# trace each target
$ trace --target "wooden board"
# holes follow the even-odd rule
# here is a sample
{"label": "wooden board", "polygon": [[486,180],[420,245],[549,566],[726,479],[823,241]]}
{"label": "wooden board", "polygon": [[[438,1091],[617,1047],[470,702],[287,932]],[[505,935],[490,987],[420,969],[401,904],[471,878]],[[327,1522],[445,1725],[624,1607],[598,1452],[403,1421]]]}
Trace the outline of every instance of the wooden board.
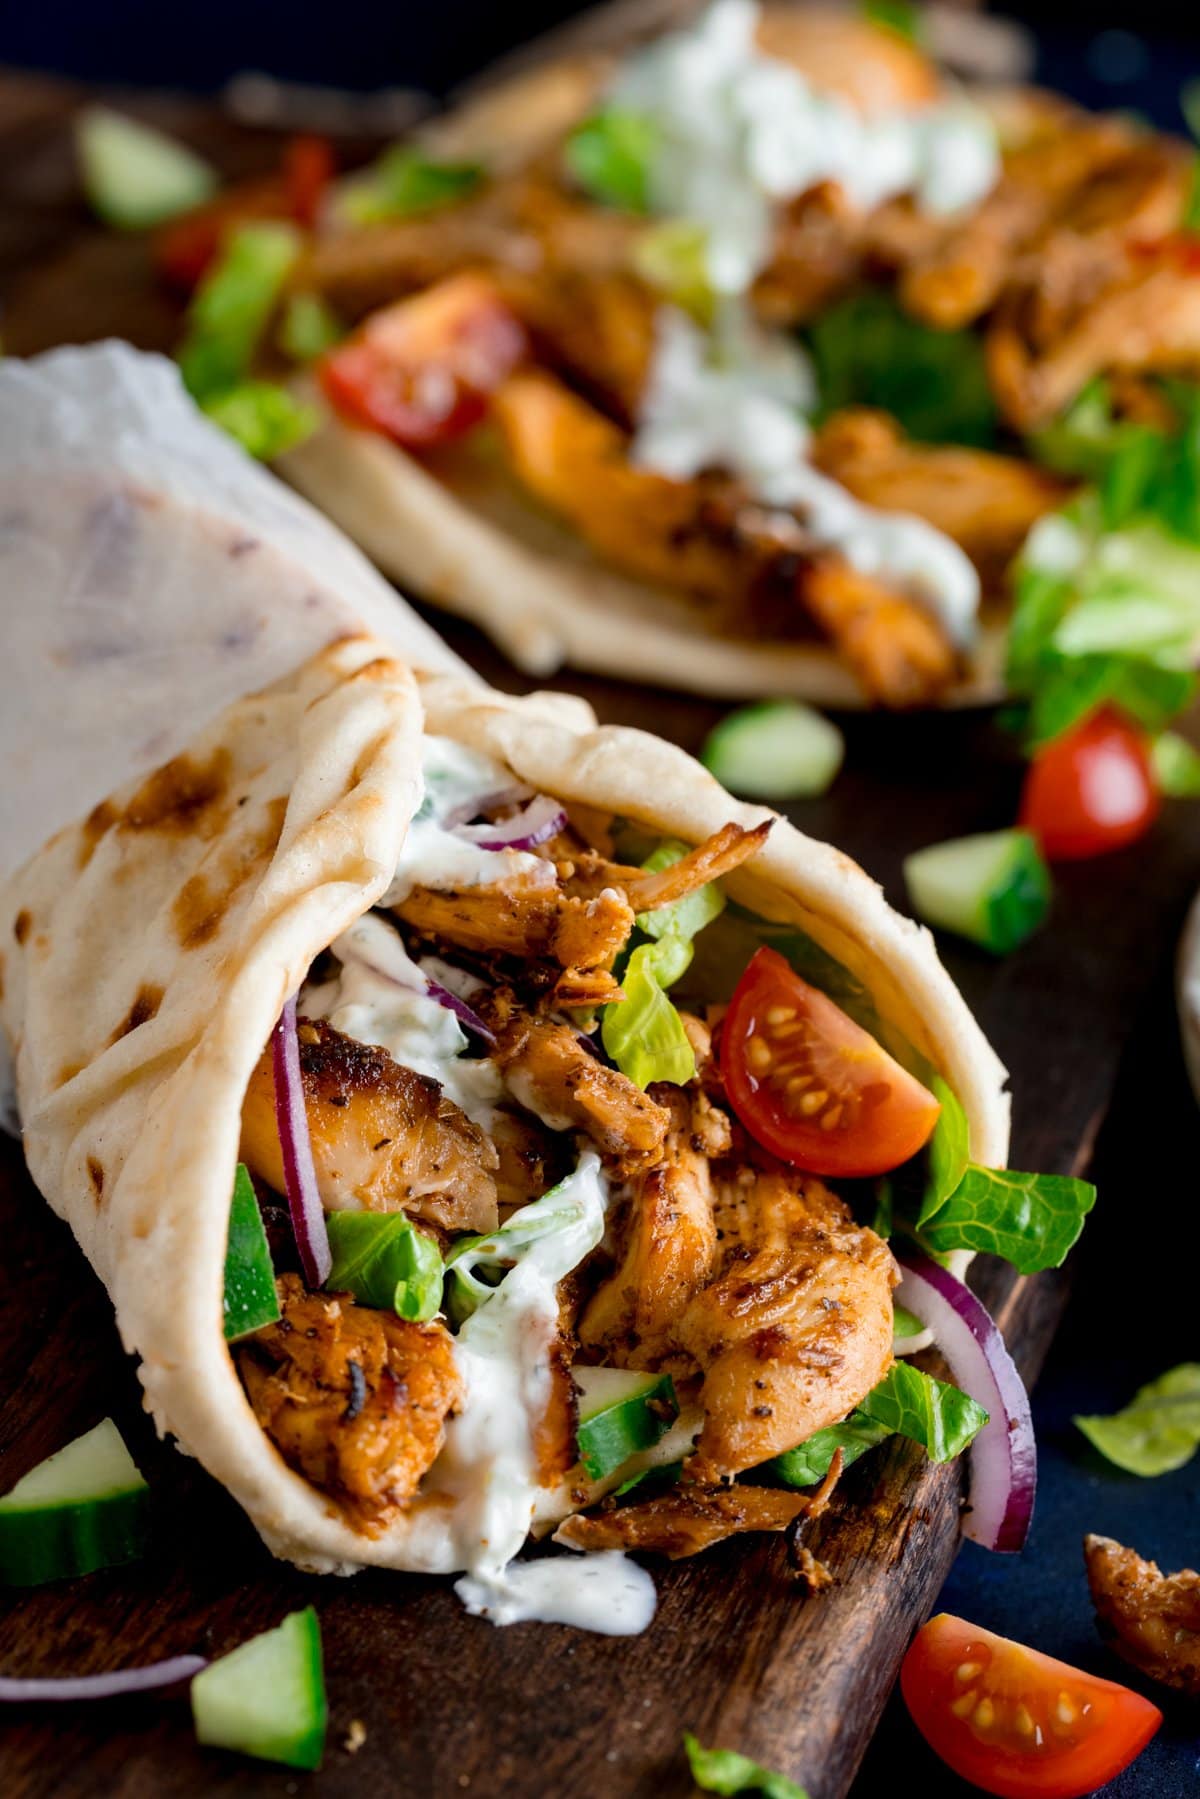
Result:
{"label": "wooden board", "polygon": [[[0,1595],[0,1672],[93,1671],[179,1651],[220,1652],[311,1599],[322,1615],[333,1722],[327,1764],[314,1791],[440,1799],[473,1792],[524,1799],[647,1799],[691,1790],[679,1746],[684,1729],[788,1771],[818,1799],[845,1795],[914,1626],[929,1612],[956,1549],[961,1472],[933,1469],[911,1446],[890,1446],[859,1463],[805,1541],[833,1572],[834,1587],[816,1599],[805,1596],[779,1539],[744,1539],[658,1573],[660,1613],[642,1639],[608,1641],[542,1625],[498,1631],[465,1615],[446,1584],[378,1573],[318,1582],[271,1561],[227,1495],[151,1434],[100,1286],[28,1182],[15,1146],[0,1145],[0,1489],[107,1411],[115,1416],[154,1486],[158,1525],[150,1560],[61,1588]],[[1004,963],[952,948],[946,959],[1014,1075],[1014,1164],[1059,1171],[1083,1169],[1108,1101],[1128,1020],[1175,933],[1200,860],[1188,814],[1178,811],[1136,852],[1064,873],[1052,925],[1022,953]],[[151,346],[170,342],[172,313],[145,280],[145,248],[96,234],[73,192],[65,128],[73,97],[51,83],[0,80],[0,280],[6,347],[18,352],[117,330]],[[848,766],[827,798],[792,810],[796,823],[854,853],[902,904],[900,857],[922,843],[1011,820],[1021,769],[1012,745],[988,718],[962,715],[901,720],[862,717],[847,721]],[[196,1749],[183,1701],[95,1712],[8,1716],[0,1730],[0,1791],[9,1799],[296,1793],[295,1775]],[[1065,1297],[1062,1277],[1021,1280],[999,1265],[981,1266],[979,1285],[1028,1377],[1037,1372]],[[695,749],[717,713],[704,702],[603,681],[567,680],[606,720],[644,725]],[[275,151],[269,139],[235,131],[204,107],[161,100],[149,110],[240,173],[264,166]],[[431,615],[453,644],[502,687],[525,686],[469,628]],[[355,1756],[340,1746],[355,1719],[367,1732]]]}

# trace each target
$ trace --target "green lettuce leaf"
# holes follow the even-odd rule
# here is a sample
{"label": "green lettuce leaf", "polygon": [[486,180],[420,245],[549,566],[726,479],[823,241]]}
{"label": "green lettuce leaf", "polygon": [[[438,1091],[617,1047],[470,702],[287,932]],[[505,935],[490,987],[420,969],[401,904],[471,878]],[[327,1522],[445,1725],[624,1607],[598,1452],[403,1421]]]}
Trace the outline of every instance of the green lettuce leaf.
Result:
{"label": "green lettuce leaf", "polygon": [[289,298],[281,321],[278,340],[281,349],[297,363],[311,362],[323,355],[341,340],[344,334],[342,326],[326,300],[315,292],[295,293]]}
{"label": "green lettuce leaf", "polygon": [[695,1057],[678,1012],[664,990],[682,975],[691,959],[691,944],[668,934],[634,949],[621,976],[623,998],[604,1007],[600,1034],[606,1052],[617,1067],[643,1090],[657,1080],[683,1085],[695,1075]]}
{"label": "green lettuce leaf", "polygon": [[861,15],[872,24],[891,31],[911,43],[920,45],[923,38],[923,22],[920,8],[907,0],[860,0]]}
{"label": "green lettuce leaf", "polygon": [[939,1075],[929,1084],[942,1109],[927,1147],[928,1177],[917,1222],[919,1227],[950,1198],[961,1182],[969,1165],[969,1129],[965,1111],[950,1087]]}
{"label": "green lettuce leaf", "polygon": [[[725,897],[716,883],[708,883],[670,905],[637,915],[637,927],[648,936],[658,939],[670,934],[688,942],[716,919],[725,908]],[[646,872],[659,872],[676,864],[688,854],[690,846],[680,841],[666,840],[641,865]]]}
{"label": "green lettuce leaf", "polygon": [[1181,1468],[1191,1460],[1200,1444],[1200,1363],[1184,1363],[1139,1389],[1128,1406],[1111,1416],[1076,1416],[1074,1422],[1100,1453],[1123,1470],[1145,1477],[1152,1477]]}
{"label": "green lettuce leaf", "polygon": [[1159,788],[1164,795],[1177,798],[1189,798],[1200,797],[1200,754],[1183,736],[1165,730],[1157,738],[1152,747],[1152,759]]}
{"label": "green lettuce leaf", "polygon": [[807,1793],[787,1777],[766,1769],[749,1758],[734,1751],[704,1748],[691,1733],[685,1733],[684,1742],[694,1782],[701,1790],[722,1795],[759,1794],[764,1799],[808,1799]]}
{"label": "green lettuce leaf", "polygon": [[580,1215],[580,1203],[570,1184],[574,1177],[568,1177],[536,1200],[519,1208],[496,1232],[458,1238],[445,1255],[444,1269],[448,1282],[448,1309],[455,1322],[460,1325],[490,1296],[503,1277],[536,1241],[578,1222]]}
{"label": "green lettuce leaf", "polygon": [[822,415],[853,405],[875,406],[891,413],[914,439],[927,442],[988,446],[996,439],[997,419],[981,339],[970,331],[939,331],[913,320],[883,291],[869,288],[825,310],[810,328],[809,341],[816,368]]}
{"label": "green lettuce leaf", "polygon": [[265,381],[247,381],[206,398],[201,402],[204,412],[251,455],[261,460],[272,459],[307,438],[318,426],[321,418],[316,408],[298,398],[281,384]]}
{"label": "green lettuce leaf", "polygon": [[847,1466],[887,1437],[900,1434],[920,1444],[935,1463],[949,1462],[963,1452],[988,1421],[988,1412],[967,1394],[923,1372],[908,1362],[898,1361],[846,1420],[818,1432],[799,1447],[776,1458],[767,1467],[788,1486],[805,1487],[823,1478],[840,1447]]}
{"label": "green lettuce leaf", "polygon": [[950,1197],[919,1228],[921,1242],[937,1256],[959,1248],[998,1255],[1024,1275],[1060,1266],[1082,1231],[1084,1219],[1095,1202],[1095,1188],[1088,1182],[1069,1176],[1026,1174],[971,1165]]}
{"label": "green lettuce leaf", "polygon": [[353,1211],[330,1212],[327,1223],[333,1265],[325,1287],[330,1291],[350,1291],[363,1304],[394,1312],[403,1319],[420,1323],[434,1317],[441,1308],[444,1268],[438,1245],[402,1213],[382,1214]]}
{"label": "green lettuce leaf", "polygon": [[300,252],[301,236],[296,228],[280,221],[241,225],[226,241],[223,251],[201,283],[189,307],[185,337],[178,358],[185,385],[196,400],[204,402],[242,383]]}
{"label": "green lettuce leaf", "polygon": [[442,162],[431,160],[414,147],[395,145],[383,153],[371,167],[341,184],[336,201],[337,212],[352,224],[367,225],[434,211],[466,198],[485,178],[481,165],[471,162]]}
{"label": "green lettuce leaf", "polygon": [[566,142],[564,156],[570,174],[583,189],[606,204],[631,212],[646,213],[650,206],[650,172],[659,141],[655,122],[643,114],[610,106],[595,113],[576,128]]}

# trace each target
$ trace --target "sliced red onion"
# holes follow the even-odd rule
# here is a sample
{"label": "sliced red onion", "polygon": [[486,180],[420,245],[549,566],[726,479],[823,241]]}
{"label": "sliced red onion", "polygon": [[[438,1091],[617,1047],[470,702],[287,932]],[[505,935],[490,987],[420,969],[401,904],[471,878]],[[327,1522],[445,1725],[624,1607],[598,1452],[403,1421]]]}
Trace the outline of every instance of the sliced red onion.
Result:
{"label": "sliced red onion", "polygon": [[332,1269],[332,1258],[313,1160],[302,1082],[297,1025],[296,996],[292,996],[286,1003],[273,1035],[273,1066],[277,1128],[280,1136],[286,1191],[294,1234],[306,1283],[311,1290],[321,1288]]}
{"label": "sliced red onion", "polygon": [[924,1255],[900,1253],[903,1278],[896,1294],[897,1302],[916,1315],[930,1329],[957,1385],[988,1410],[989,1421],[970,1447],[970,1504],[964,1518],[964,1535],[988,1548],[1011,1553],[1022,1549],[1032,1520],[1036,1490],[1037,1454],[1028,1394],[997,1326],[975,1294],[958,1278]]}
{"label": "sliced red onion", "polygon": [[497,1040],[495,1035],[476,1012],[465,1001],[427,976],[427,996],[455,1014],[464,1027],[478,1037],[489,1047],[495,1047]]}
{"label": "sliced red onion", "polygon": [[515,785],[510,787],[459,805],[451,809],[440,821],[442,828],[449,830],[468,824],[483,813],[511,805],[520,806],[532,797],[532,790],[526,786]]}
{"label": "sliced red onion", "polygon": [[204,1657],[193,1655],[180,1655],[150,1665],[95,1675],[55,1678],[30,1678],[0,1677],[0,1703],[26,1703],[101,1700],[168,1688],[189,1681],[208,1665]]}
{"label": "sliced red onion", "polygon": [[567,815],[560,802],[548,795],[539,794],[510,818],[483,825],[460,827],[457,834],[482,848],[497,851],[506,849],[527,850],[546,842],[564,829],[567,823]]}

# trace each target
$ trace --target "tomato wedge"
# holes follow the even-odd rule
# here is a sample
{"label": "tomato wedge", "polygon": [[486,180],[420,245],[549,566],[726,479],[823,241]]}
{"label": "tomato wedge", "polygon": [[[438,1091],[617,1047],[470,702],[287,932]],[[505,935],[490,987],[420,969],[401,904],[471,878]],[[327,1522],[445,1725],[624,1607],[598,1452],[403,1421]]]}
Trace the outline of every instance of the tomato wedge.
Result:
{"label": "tomato wedge", "polygon": [[1020,822],[1037,837],[1045,854],[1052,860],[1082,859],[1129,845],[1144,834],[1157,816],[1161,801],[1145,736],[1115,710],[1106,707],[1038,751],[1027,774],[1020,809]]}
{"label": "tomato wedge", "polygon": [[1001,1799],[1080,1799],[1113,1778],[1143,1750],[1162,1723],[1162,1714],[1152,1703],[1120,1684],[1097,1677],[946,1613],[932,1618],[917,1635],[901,1667],[900,1687],[915,1725],[941,1759],[966,1780]]}
{"label": "tomato wedge", "polygon": [[524,356],[528,347],[524,329],[493,284],[481,275],[466,273],[449,279],[415,297],[397,302],[374,315],[354,337],[322,359],[318,372],[325,392],[336,409],[351,422],[368,426],[411,448],[425,448],[459,437],[481,420],[489,397]]}
{"label": "tomato wedge", "polygon": [[780,1159],[814,1174],[856,1177],[879,1175],[901,1165],[919,1150],[931,1135],[941,1107],[935,1097],[825,995],[803,981],[778,952],[764,946],[754,954],[734,993],[720,1031],[720,1064],[731,1103],[749,1133]]}

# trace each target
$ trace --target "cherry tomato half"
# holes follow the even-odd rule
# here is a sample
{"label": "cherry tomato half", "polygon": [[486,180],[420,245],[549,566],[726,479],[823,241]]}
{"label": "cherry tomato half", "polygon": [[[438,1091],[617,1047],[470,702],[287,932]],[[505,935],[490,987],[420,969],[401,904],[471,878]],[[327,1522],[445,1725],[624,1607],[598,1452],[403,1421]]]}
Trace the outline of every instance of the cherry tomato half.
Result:
{"label": "cherry tomato half", "polygon": [[778,952],[763,946],[753,956],[732,997],[721,1031],[720,1064],[733,1109],[752,1136],[781,1160],[815,1174],[858,1177],[882,1174],[904,1163],[922,1147],[932,1133],[941,1107],[936,1098],[826,996],[803,981]]}
{"label": "cherry tomato half", "polygon": [[1163,1720],[1155,1705],[1124,1686],[1094,1676],[946,1613],[932,1618],[917,1635],[902,1665],[900,1683],[906,1705],[918,1729],[941,1759],[965,1780],[1001,1799],[1080,1799],[1113,1778],[1145,1748]]}
{"label": "cherry tomato half", "polygon": [[527,347],[524,329],[494,286],[483,276],[467,273],[451,278],[413,298],[402,300],[372,316],[353,338],[327,355],[319,366],[320,380],[333,406],[350,421],[381,432],[411,448],[430,447],[462,435],[482,418],[489,396],[524,357]]}
{"label": "cherry tomato half", "polygon": [[1044,852],[1051,860],[1082,859],[1125,846],[1143,836],[1157,816],[1161,800],[1144,734],[1113,709],[1105,707],[1070,731],[1051,741],[1037,753],[1027,774],[1020,807],[1020,822],[1037,837]]}

